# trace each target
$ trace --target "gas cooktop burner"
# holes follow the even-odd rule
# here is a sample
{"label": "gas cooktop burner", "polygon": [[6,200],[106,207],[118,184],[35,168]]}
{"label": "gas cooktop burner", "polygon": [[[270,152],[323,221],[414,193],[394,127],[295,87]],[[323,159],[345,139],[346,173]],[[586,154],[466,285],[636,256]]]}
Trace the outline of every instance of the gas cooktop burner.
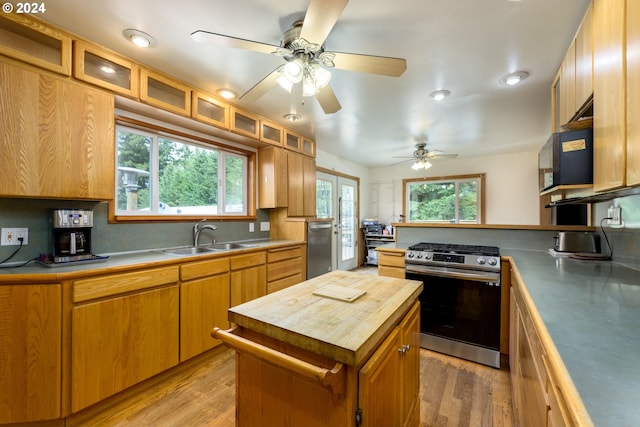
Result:
{"label": "gas cooktop burner", "polygon": [[422,242],[409,247],[408,250],[413,251],[423,251],[468,255],[499,256],[499,248],[492,246],[481,246],[471,245],[453,244],[431,243]]}

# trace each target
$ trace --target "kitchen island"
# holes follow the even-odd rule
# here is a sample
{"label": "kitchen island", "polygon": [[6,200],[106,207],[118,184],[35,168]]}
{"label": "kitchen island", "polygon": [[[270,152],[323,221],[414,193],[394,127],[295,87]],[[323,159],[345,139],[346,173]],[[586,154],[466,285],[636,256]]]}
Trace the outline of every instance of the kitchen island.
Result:
{"label": "kitchen island", "polygon": [[343,271],[334,271],[297,285],[229,309],[229,320],[237,326],[227,331],[215,328],[212,334],[237,351],[236,370],[236,414],[237,426],[271,426],[276,425],[335,426],[398,426],[419,424],[419,307],[417,299],[422,289],[422,282]]}

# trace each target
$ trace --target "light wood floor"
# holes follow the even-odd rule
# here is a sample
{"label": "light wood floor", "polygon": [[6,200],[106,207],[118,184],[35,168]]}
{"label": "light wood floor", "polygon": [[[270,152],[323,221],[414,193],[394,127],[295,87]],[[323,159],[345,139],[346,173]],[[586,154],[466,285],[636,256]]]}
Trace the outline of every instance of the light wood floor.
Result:
{"label": "light wood floor", "polygon": [[[192,363],[179,367],[171,377],[154,383],[150,390],[140,393],[134,388],[124,396],[117,396],[109,401],[108,408],[96,414],[90,409],[68,420],[67,426],[151,426],[155,427],[198,426],[231,427],[235,426],[235,363],[234,352],[221,346]],[[509,427],[513,426],[509,374],[508,368],[496,369],[421,349],[421,427],[461,427],[466,426]]]}

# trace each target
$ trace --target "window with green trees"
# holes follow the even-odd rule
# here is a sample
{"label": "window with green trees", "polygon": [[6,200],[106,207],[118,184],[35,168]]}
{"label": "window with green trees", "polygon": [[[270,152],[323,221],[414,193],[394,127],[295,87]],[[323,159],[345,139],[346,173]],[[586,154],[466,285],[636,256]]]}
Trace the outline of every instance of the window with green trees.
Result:
{"label": "window with green trees", "polygon": [[194,215],[203,216],[226,215],[247,215],[247,156],[222,149],[203,143],[124,126],[117,126],[116,139],[117,151],[116,192],[116,215]]}
{"label": "window with green trees", "polygon": [[483,178],[484,174],[479,175],[415,180],[403,180],[403,184],[405,196],[405,216],[408,222],[457,223],[482,223]]}

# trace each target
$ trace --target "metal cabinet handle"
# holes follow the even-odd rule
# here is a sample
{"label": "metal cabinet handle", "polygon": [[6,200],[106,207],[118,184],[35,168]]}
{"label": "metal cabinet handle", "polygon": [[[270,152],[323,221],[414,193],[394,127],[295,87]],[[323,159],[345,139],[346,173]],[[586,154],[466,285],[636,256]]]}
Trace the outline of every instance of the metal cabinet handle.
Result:
{"label": "metal cabinet handle", "polygon": [[402,345],[398,350],[399,353],[404,356],[410,349],[411,348],[410,345],[406,344],[404,345]]}

